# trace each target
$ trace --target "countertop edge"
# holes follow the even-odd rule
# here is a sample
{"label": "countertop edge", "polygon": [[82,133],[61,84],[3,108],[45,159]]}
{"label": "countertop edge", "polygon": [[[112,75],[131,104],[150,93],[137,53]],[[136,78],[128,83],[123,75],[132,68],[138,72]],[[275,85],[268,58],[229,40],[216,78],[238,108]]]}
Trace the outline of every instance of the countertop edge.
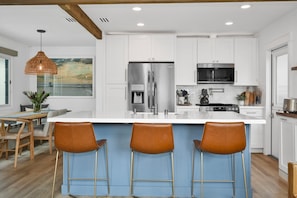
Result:
{"label": "countertop edge", "polygon": [[286,117],[295,118],[297,119],[297,114],[291,113],[277,112],[276,113],[277,115]]}

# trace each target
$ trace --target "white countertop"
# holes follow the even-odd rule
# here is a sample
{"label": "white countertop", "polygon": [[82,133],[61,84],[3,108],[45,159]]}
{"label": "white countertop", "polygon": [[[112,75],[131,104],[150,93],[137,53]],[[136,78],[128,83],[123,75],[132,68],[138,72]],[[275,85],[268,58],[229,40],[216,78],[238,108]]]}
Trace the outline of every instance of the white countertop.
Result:
{"label": "white countertop", "polygon": [[157,116],[150,113],[139,112],[134,115],[133,112],[105,113],[101,113],[89,111],[82,111],[78,112],[70,112],[60,116],[47,118],[48,122],[81,122],[104,123],[132,123],[136,122],[149,123],[162,123],[185,124],[203,124],[210,121],[215,122],[243,122],[247,124],[264,124],[266,123],[265,119],[260,119],[232,112],[186,112],[182,114],[170,113],[166,115],[161,111]]}

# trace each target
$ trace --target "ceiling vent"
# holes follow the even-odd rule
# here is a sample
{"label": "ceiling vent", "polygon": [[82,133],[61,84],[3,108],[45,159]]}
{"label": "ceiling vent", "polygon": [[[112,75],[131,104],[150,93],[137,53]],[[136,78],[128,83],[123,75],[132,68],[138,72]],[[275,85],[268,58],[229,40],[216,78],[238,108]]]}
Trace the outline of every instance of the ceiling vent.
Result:
{"label": "ceiling vent", "polygon": [[77,22],[76,19],[75,19],[71,17],[66,17],[66,19],[65,17],[66,21],[73,23],[71,22]]}
{"label": "ceiling vent", "polygon": [[108,23],[109,21],[109,19],[105,17],[103,18],[99,18],[99,20],[103,23]]}

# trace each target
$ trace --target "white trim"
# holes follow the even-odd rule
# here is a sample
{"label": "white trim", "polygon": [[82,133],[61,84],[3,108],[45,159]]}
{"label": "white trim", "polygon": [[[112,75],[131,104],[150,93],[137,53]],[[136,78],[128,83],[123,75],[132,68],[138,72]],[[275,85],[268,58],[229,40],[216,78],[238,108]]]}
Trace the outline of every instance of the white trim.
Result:
{"label": "white trim", "polygon": [[264,140],[264,154],[269,156],[272,152],[271,147],[271,113],[272,115],[271,108],[271,103],[272,105],[271,96],[271,87],[272,89],[271,80],[271,52],[272,50],[280,47],[287,44],[288,45],[289,61],[289,65],[290,63],[290,54],[292,54],[292,51],[290,46],[290,42],[292,37],[292,33],[288,32],[290,33],[288,33],[277,38],[267,44],[265,48],[266,58],[265,57],[266,69],[266,98],[265,104],[266,113],[265,111],[266,122]]}

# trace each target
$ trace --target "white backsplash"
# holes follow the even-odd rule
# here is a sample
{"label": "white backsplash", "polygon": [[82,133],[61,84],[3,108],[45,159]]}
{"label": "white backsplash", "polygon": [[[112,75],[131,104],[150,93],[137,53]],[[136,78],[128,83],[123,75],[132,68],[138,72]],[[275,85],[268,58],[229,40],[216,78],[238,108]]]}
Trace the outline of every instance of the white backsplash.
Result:
{"label": "white backsplash", "polygon": [[[181,90],[179,89],[187,90],[189,94],[189,100],[192,105],[199,104],[200,102],[201,89],[206,89],[208,90],[209,98],[209,103],[228,103],[237,104],[236,96],[244,91],[248,88],[244,86],[236,86],[229,84],[198,84],[200,85],[190,86],[184,86],[180,85],[176,86],[176,89]],[[224,92],[213,92],[209,89],[216,89],[219,91],[224,90]]]}

